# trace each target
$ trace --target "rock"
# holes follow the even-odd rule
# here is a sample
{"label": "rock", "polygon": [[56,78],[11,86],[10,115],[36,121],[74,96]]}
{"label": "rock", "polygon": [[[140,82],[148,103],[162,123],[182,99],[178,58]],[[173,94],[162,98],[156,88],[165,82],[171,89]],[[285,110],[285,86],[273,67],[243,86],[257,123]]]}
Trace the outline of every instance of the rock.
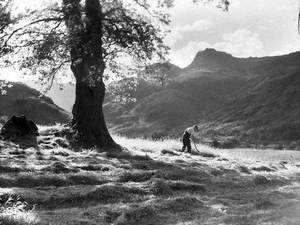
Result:
{"label": "rock", "polygon": [[19,117],[15,116],[12,116],[5,124],[2,128],[1,131],[1,135],[8,139],[16,137],[26,137],[30,136],[34,137],[39,136],[38,129],[38,128],[34,122],[30,120],[29,120],[24,116]]}

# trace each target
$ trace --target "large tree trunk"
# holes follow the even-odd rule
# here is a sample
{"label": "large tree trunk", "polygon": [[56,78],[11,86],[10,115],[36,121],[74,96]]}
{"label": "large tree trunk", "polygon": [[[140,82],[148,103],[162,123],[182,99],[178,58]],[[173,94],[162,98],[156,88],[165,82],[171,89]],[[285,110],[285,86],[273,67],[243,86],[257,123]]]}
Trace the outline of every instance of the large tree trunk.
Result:
{"label": "large tree trunk", "polygon": [[92,83],[92,84],[88,82],[88,77],[87,77],[89,66],[83,62],[82,64],[75,66],[77,67],[72,66],[72,70],[75,76],[76,80],[76,98],[75,103],[73,107],[73,123],[74,127],[77,132],[78,143],[86,147],[91,147],[95,146],[104,147],[115,147],[116,145],[109,133],[106,125],[103,113],[102,107],[105,95],[105,85],[101,79]]}
{"label": "large tree trunk", "polygon": [[63,6],[65,19],[65,23],[68,29],[70,40],[69,39],[71,52],[70,52],[72,63],[71,68],[76,80],[76,98],[73,110],[73,127],[77,133],[77,142],[85,147],[91,147],[95,146],[104,147],[115,147],[117,146],[108,132],[104,118],[102,106],[105,95],[105,86],[103,82],[103,75],[105,67],[102,51],[102,25],[103,19],[102,8],[99,0],[85,0],[84,15],[83,15],[80,0],[63,0]]}

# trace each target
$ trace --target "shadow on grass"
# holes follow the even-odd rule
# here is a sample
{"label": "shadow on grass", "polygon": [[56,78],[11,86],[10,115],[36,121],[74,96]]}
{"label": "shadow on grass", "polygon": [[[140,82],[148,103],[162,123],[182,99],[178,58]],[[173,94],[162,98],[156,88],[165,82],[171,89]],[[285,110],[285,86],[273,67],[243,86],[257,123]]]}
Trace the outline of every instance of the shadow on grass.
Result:
{"label": "shadow on grass", "polygon": [[[179,222],[187,222],[199,216],[207,208],[203,204],[203,199],[211,197],[222,196],[224,190],[228,193],[242,193],[241,190],[254,190],[258,188],[264,188],[269,185],[284,185],[277,180],[268,178],[264,176],[254,176],[247,167],[231,169],[221,167],[213,168],[207,164],[203,164],[204,158],[217,158],[215,154],[199,154],[201,161],[193,164],[184,161],[176,163],[171,163],[152,159],[147,155],[132,155],[128,150],[100,153],[95,151],[88,153],[86,157],[92,160],[92,164],[82,165],[82,161],[87,158],[82,154],[74,155],[70,152],[71,156],[78,159],[67,165],[67,161],[53,162],[39,170],[45,174],[24,173],[18,174],[14,177],[0,176],[0,187],[8,187],[31,188],[35,191],[27,200],[30,204],[38,204],[37,209],[59,209],[73,207],[79,207],[83,209],[87,209],[93,206],[110,207],[104,215],[107,222],[115,224],[175,224]],[[19,173],[19,169],[2,167],[6,173]],[[266,208],[266,202],[257,203],[257,208]],[[101,162],[106,165],[100,165],[94,164]],[[112,205],[116,206],[116,210],[112,210]],[[55,190],[48,194],[48,189]],[[74,162],[81,165],[74,166]],[[63,157],[71,158],[64,154]],[[112,179],[107,179],[110,175]],[[39,192],[39,196],[34,195]],[[125,206],[121,208],[119,204]],[[234,198],[236,195],[229,198]]]}

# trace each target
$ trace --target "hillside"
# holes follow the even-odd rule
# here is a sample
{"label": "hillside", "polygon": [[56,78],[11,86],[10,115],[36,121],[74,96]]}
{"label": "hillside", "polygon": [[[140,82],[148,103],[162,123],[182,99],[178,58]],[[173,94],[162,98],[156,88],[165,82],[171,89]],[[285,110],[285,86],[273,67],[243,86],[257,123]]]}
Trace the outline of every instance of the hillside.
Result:
{"label": "hillside", "polygon": [[[162,86],[156,85],[151,81],[144,79],[137,79],[138,83],[134,97],[138,100],[133,104],[127,105],[121,104],[117,104],[107,100],[104,110],[110,127],[115,132],[130,135],[134,135],[138,134],[147,136],[156,131],[161,132],[167,132],[172,135],[177,135],[183,127],[194,123],[207,114],[218,109],[242,90],[248,89],[248,78],[244,76],[238,76],[227,71],[200,71],[190,70],[188,73],[185,69],[177,70],[177,74],[170,80],[168,85]],[[176,68],[175,66],[170,68]]]}
{"label": "hillside", "polygon": [[[176,73],[168,84],[164,86],[154,85],[146,79],[138,81],[136,93],[136,102],[129,105],[118,105],[118,111],[114,111],[111,103],[107,102],[105,109],[110,127],[116,132],[132,136],[149,136],[154,132],[162,132],[166,135],[179,136],[185,126],[200,122],[204,136],[210,139],[214,138],[208,133],[213,133],[220,137],[230,137],[249,144],[269,144],[281,142],[290,142],[299,140],[298,117],[300,111],[299,90],[300,53],[296,52],[288,55],[257,58],[237,58],[223,52],[219,52],[213,49],[207,49],[198,53],[190,65],[181,69],[175,66],[171,67]],[[114,112],[113,117],[109,116],[110,112]]]}
{"label": "hillside", "polygon": [[253,144],[266,144],[270,143],[284,145],[288,148],[298,148],[300,145],[300,101],[300,71],[295,73],[284,76],[266,80],[258,85],[245,95],[236,99],[231,103],[228,104],[213,115],[212,115],[210,120],[215,122],[209,124],[209,128],[205,129],[212,129],[222,136],[232,136],[241,141]]}
{"label": "hillside", "polygon": [[39,124],[44,125],[51,125],[57,123],[65,123],[69,120],[70,116],[67,112],[56,105],[54,103],[50,98],[46,97],[40,97],[41,93],[21,83],[13,83],[11,88],[7,88],[7,94],[3,95],[0,95],[0,117],[10,117],[13,115],[24,115],[28,118]]}

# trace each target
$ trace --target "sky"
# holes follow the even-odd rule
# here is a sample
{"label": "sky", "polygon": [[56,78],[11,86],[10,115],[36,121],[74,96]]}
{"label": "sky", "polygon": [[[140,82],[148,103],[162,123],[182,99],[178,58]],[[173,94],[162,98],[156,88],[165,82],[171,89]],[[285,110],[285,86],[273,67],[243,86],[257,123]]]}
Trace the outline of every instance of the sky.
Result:
{"label": "sky", "polygon": [[[184,67],[190,64],[197,52],[209,48],[214,48],[220,51],[224,51],[238,57],[262,56],[281,55],[296,51],[300,51],[300,36],[297,29],[298,22],[299,0],[230,0],[230,4],[229,11],[224,11],[216,7],[217,0],[215,2],[204,4],[205,3],[194,4],[192,0],[175,0],[174,6],[170,11],[172,22],[170,28],[171,32],[166,39],[166,43],[171,47],[169,61],[181,67]],[[19,10],[23,10],[27,7],[39,8],[44,4],[42,0],[15,0]],[[10,75],[11,79],[18,76],[18,72],[13,72],[15,76]]]}
{"label": "sky", "polygon": [[196,5],[192,3],[192,0],[175,0],[175,6],[171,11],[172,21],[171,28],[172,32],[167,39],[167,43],[171,46],[171,52],[169,57],[172,63],[182,67],[186,66],[190,63],[197,52],[209,48],[227,52],[237,57],[263,56],[280,55],[300,50],[300,36],[297,29],[298,24],[299,0],[231,0],[230,3],[229,11],[225,12],[215,7],[215,3],[204,4],[202,3]]}

